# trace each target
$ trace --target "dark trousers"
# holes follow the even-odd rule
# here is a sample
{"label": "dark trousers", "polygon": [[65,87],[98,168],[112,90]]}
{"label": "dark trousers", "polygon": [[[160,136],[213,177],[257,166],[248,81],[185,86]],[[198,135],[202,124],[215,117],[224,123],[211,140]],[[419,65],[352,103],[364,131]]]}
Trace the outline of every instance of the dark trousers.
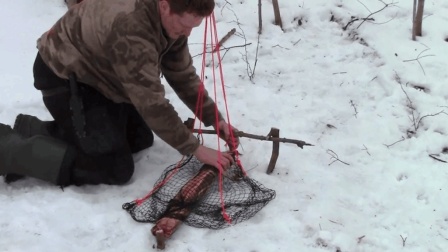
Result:
{"label": "dark trousers", "polygon": [[70,105],[71,94],[68,80],[60,78],[53,73],[38,54],[33,67],[35,87],[43,92],[43,100],[45,105],[55,121],[56,127],[52,127],[51,135],[63,140],[76,147],[77,153],[71,174],[71,183],[76,185],[89,184],[124,184],[133,176],[134,168],[132,154],[151,146],[153,142],[153,133],[133,106],[125,103],[115,103],[105,97],[95,89],[83,83],[77,83],[79,97],[81,98],[83,110],[82,132],[75,126],[77,118]]}

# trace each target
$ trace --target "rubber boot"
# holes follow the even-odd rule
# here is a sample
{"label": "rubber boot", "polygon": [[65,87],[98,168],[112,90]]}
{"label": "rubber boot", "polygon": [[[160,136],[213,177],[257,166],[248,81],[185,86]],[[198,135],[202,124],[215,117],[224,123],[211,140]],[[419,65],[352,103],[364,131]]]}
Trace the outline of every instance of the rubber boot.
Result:
{"label": "rubber boot", "polygon": [[53,121],[42,121],[36,117],[29,115],[19,114],[16,118],[13,129],[26,138],[37,135],[52,136],[58,137],[59,135],[56,129],[56,123]]}
{"label": "rubber boot", "polygon": [[22,136],[15,131],[8,125],[0,124],[0,175],[11,174],[9,173],[36,178],[58,185],[68,185],[70,182],[70,171],[73,164],[76,153],[74,148],[59,140],[48,136],[38,135],[28,138]]}
{"label": "rubber boot", "polygon": [[[52,135],[57,135],[56,130],[56,123],[53,121],[42,121],[36,117],[29,115],[19,114],[16,118],[13,129],[21,135],[26,138],[28,138],[37,135],[52,136],[51,131],[55,133]],[[4,180],[7,184],[20,180],[25,176],[12,173],[4,175]]]}

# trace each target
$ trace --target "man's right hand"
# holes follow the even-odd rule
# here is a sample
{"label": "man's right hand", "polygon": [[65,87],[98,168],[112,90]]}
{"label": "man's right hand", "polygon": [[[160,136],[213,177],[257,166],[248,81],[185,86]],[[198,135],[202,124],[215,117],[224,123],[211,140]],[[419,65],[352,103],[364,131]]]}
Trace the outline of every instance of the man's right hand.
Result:
{"label": "man's right hand", "polygon": [[220,152],[216,150],[203,146],[204,145],[199,145],[199,146],[193,154],[198,160],[205,164],[211,165],[215,167],[219,170],[226,171],[234,162],[234,160],[231,154],[227,152]]}

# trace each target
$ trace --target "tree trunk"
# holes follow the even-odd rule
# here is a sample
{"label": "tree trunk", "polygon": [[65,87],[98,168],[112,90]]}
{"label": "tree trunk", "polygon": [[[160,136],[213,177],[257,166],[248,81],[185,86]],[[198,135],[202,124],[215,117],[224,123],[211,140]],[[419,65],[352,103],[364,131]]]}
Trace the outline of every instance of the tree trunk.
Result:
{"label": "tree trunk", "polygon": [[424,9],[424,0],[418,0],[417,9],[414,17],[413,18],[414,22],[413,27],[413,40],[415,40],[415,37],[418,36],[422,36],[422,24]]}
{"label": "tree trunk", "polygon": [[259,27],[258,34],[261,34],[262,32],[262,4],[261,0],[259,0],[258,5],[258,15]]}
{"label": "tree trunk", "polygon": [[283,29],[282,26],[282,22],[279,8],[278,1],[279,0],[272,0],[273,8],[274,10],[275,24],[276,25],[280,26],[281,29]]}

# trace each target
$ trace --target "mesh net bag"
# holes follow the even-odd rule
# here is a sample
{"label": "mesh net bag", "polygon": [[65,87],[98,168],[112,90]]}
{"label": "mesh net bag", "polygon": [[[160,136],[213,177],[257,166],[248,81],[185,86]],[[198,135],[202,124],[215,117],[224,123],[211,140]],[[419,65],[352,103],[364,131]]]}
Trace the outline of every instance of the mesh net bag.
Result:
{"label": "mesh net bag", "polygon": [[[184,163],[168,166],[155,184],[155,188],[152,193],[143,199],[124,204],[123,208],[129,212],[133,219],[139,222],[148,222],[155,223],[163,217],[179,220],[186,224],[194,227],[218,229],[247,220],[253,216],[270,201],[275,198],[275,191],[265,187],[256,181],[244,175],[240,167],[236,165],[227,170],[220,186],[218,176],[218,170],[213,167],[203,164],[194,157],[189,157]],[[231,223],[227,222],[223,214],[223,206],[226,214],[230,217]]]}

